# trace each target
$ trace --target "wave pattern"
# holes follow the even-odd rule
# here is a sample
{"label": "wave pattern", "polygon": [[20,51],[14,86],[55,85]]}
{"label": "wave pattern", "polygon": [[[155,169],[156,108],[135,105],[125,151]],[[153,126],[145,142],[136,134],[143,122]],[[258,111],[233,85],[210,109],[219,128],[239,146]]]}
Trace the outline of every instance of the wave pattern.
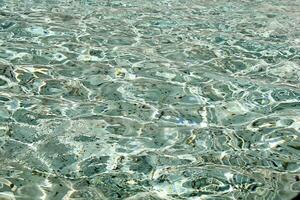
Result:
{"label": "wave pattern", "polygon": [[0,199],[10,200],[17,199],[27,200],[44,199],[125,199],[130,200],[195,199],[288,199],[300,192],[299,172],[300,168],[300,25],[299,0],[232,1],[180,0],[149,1],[145,0],[69,1],[29,1],[5,0],[0,3]]}

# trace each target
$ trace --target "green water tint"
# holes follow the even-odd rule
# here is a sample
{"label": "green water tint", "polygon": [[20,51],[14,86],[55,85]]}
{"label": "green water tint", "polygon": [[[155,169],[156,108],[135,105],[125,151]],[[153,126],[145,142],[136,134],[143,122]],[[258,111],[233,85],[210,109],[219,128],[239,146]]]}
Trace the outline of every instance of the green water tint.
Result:
{"label": "green water tint", "polygon": [[300,169],[300,53],[299,0],[233,1],[184,0],[90,1],[2,1],[0,3],[0,199],[35,200],[83,199],[172,200],[182,199],[197,200],[258,199],[275,200],[290,199],[300,191],[299,173]]}

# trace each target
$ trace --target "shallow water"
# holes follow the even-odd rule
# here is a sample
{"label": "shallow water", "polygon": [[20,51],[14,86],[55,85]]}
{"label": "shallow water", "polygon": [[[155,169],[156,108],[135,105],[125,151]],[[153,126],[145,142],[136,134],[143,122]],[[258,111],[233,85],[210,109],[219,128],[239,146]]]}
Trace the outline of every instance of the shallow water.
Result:
{"label": "shallow water", "polygon": [[34,200],[39,199],[89,199],[167,200],[188,199],[192,200],[263,199],[290,199],[300,191],[300,25],[300,0],[240,0],[236,1],[188,0],[128,0],[36,1],[1,0],[0,5],[0,199]]}

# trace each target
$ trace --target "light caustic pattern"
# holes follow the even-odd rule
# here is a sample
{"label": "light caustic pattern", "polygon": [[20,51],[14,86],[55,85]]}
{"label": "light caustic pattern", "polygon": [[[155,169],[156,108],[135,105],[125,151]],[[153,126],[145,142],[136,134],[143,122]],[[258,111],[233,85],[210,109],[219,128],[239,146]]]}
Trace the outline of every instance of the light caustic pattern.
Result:
{"label": "light caustic pattern", "polygon": [[1,0],[0,5],[0,198],[7,200],[20,199],[24,200],[47,199],[88,199],[167,200],[188,199],[192,200],[267,199],[290,199],[300,191],[300,53],[300,0],[243,0],[233,1],[217,0],[145,0],[33,1]]}

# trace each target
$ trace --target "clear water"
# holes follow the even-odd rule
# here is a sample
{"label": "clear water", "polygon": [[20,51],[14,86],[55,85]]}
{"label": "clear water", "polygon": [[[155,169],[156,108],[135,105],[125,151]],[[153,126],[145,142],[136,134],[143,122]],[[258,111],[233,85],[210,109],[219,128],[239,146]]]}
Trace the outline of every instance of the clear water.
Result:
{"label": "clear water", "polygon": [[300,191],[300,44],[300,0],[135,0],[98,0],[40,1],[1,0],[0,5],[0,199],[36,200],[83,199],[173,200],[182,199],[196,200],[259,199],[290,199]]}

